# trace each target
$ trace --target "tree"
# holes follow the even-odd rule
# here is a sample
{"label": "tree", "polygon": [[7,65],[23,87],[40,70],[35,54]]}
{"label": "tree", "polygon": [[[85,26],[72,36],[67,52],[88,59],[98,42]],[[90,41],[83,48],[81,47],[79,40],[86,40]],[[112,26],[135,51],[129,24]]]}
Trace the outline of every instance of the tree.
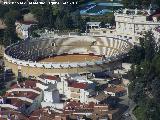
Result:
{"label": "tree", "polygon": [[[139,48],[140,50],[137,51],[137,46],[135,50],[135,47],[134,47],[129,54],[132,60],[136,60],[137,61],[132,63],[134,63],[131,69],[128,74],[130,75],[131,84],[129,86],[129,94],[132,99],[136,102],[138,106],[135,110],[134,113],[136,116],[138,120],[159,120],[160,118],[159,116],[160,112],[160,102],[159,104],[160,96],[160,70],[160,55],[158,50],[157,49],[159,46],[156,45],[155,39],[151,31],[145,33],[144,37],[140,39],[140,46],[138,46],[138,50]],[[144,54],[138,53],[142,51]],[[133,58],[136,57],[137,57],[137,59]]]}
{"label": "tree", "polygon": [[157,48],[154,36],[152,32],[150,31],[148,32],[146,32],[144,38],[144,46],[141,47],[144,47],[145,51],[145,59],[151,61],[154,57],[157,50],[156,51]]}
{"label": "tree", "polygon": [[38,26],[41,28],[42,28],[46,27],[51,29],[52,28],[54,27],[55,15],[54,17],[52,9],[51,5],[44,4],[46,5],[34,5],[30,6],[30,10],[33,15],[34,13],[34,15],[36,18],[38,22]]}
{"label": "tree", "polygon": [[160,59],[160,55],[159,54],[155,56],[152,62],[152,64],[155,70],[155,74],[160,77],[159,72],[160,74],[160,61],[159,63]]}
{"label": "tree", "polygon": [[64,26],[61,21],[62,20],[60,15],[58,15],[56,19],[55,24],[56,29],[61,30],[65,27]]}
{"label": "tree", "polygon": [[15,10],[10,10],[9,12],[5,14],[4,19],[4,21],[7,27],[10,26],[14,26],[15,25],[15,21],[18,20],[22,19],[22,17],[20,13],[21,12],[19,12]]}
{"label": "tree", "polygon": [[16,32],[15,21],[21,19],[21,15],[18,11],[12,10],[13,11],[9,11],[9,12],[5,14],[4,19],[4,21],[7,27],[4,32],[4,42],[3,42],[5,46],[7,46],[18,41],[19,39],[17,36]]}
{"label": "tree", "polygon": [[151,3],[151,0],[122,0],[122,2],[124,6],[124,7],[129,8],[141,8],[139,9],[144,8],[148,8]]}
{"label": "tree", "polygon": [[154,2],[153,3],[159,6],[160,9],[160,0],[154,0]]}
{"label": "tree", "polygon": [[7,6],[0,4],[0,18],[2,18],[3,19],[5,15],[9,10],[9,8]]}
{"label": "tree", "polygon": [[16,33],[15,26],[11,26],[7,27],[4,31],[4,38],[3,42],[4,46],[7,46],[20,40],[20,38],[18,38]]}
{"label": "tree", "polygon": [[152,93],[154,97],[157,102],[160,100],[160,80],[157,76],[155,79],[154,78],[151,85],[152,89]]}
{"label": "tree", "polygon": [[136,64],[140,64],[141,62],[145,57],[145,52],[144,48],[143,48],[139,46],[134,46],[134,48],[130,50],[128,54],[129,56],[129,62]]}

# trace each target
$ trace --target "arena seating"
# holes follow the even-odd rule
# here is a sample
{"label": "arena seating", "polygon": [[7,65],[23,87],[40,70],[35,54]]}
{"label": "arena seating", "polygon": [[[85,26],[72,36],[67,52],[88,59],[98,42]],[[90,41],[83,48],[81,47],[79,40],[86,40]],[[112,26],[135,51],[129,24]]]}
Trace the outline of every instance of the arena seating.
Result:
{"label": "arena seating", "polygon": [[122,54],[127,52],[131,47],[131,45],[125,40],[119,38],[107,37],[98,37],[82,36],[77,36],[79,37],[58,38],[55,39],[51,38],[31,39],[14,44],[10,46],[5,50],[5,54],[11,57],[12,58],[24,61],[28,61],[37,62],[42,59],[48,57],[59,55],[67,53],[68,54],[72,54],[76,53],[83,54],[92,54],[96,55],[105,56],[106,60],[109,57],[115,56],[119,56]]}

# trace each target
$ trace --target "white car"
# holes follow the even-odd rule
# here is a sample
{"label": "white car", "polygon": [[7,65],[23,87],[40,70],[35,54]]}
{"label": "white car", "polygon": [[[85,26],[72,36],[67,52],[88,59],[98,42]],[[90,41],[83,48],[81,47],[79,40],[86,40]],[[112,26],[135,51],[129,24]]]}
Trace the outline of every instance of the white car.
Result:
{"label": "white car", "polygon": [[128,113],[123,114],[127,117],[129,117],[131,115]]}

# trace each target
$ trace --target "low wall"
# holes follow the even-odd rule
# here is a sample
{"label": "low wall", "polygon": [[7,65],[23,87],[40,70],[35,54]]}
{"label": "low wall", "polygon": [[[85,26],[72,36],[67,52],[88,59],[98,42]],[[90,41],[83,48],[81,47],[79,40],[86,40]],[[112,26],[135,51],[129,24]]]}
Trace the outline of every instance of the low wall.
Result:
{"label": "low wall", "polygon": [[20,70],[23,77],[24,76],[38,76],[44,73],[53,74],[60,74],[71,73],[69,74],[74,73],[80,73],[80,74],[84,73],[95,72],[107,70],[110,70],[120,65],[121,65],[121,63],[117,61],[113,62],[109,62],[107,65],[107,63],[100,65],[87,66],[83,67],[76,67],[72,68],[74,67],[68,68],[49,68],[51,69],[46,68],[32,67],[28,66],[18,65],[8,61],[8,60],[5,59],[5,66],[9,68],[14,72],[17,77],[18,75],[18,70]]}

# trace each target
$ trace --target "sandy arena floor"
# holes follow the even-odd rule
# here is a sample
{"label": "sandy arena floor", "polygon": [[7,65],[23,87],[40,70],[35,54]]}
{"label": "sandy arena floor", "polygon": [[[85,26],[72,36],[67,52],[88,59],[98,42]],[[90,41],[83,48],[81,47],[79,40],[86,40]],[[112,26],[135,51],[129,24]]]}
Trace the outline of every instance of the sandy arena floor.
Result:
{"label": "sandy arena floor", "polygon": [[100,56],[86,55],[64,55],[66,56],[62,55],[64,56],[59,56],[47,58],[41,60],[38,62],[75,62],[90,61],[96,61],[101,59],[101,57]]}

